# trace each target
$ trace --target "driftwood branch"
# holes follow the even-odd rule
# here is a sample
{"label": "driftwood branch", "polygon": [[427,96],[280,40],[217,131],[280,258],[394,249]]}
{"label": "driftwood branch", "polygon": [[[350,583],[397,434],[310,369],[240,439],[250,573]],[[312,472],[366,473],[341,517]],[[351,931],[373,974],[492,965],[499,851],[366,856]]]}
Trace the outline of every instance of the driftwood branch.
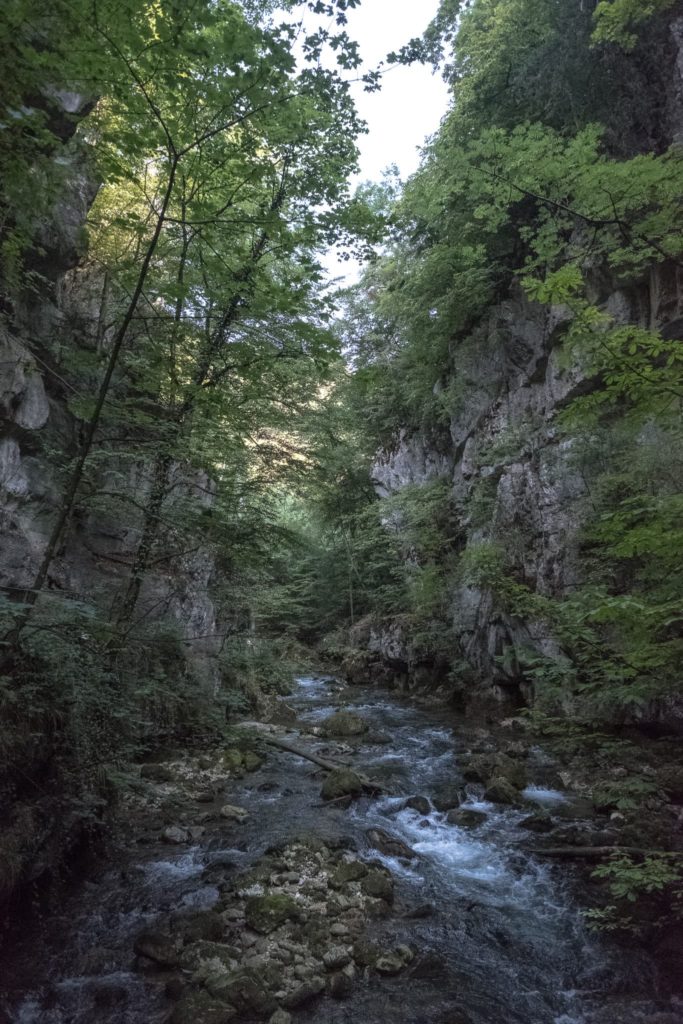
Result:
{"label": "driftwood branch", "polygon": [[683,852],[664,851],[622,846],[561,846],[563,847],[534,848],[528,851],[538,856],[571,859],[601,859],[617,854],[626,854],[643,857],[654,856],[661,856],[677,858],[683,858]]}
{"label": "driftwood branch", "polygon": [[353,771],[359,778],[364,788],[372,793],[379,793],[386,792],[385,788],[369,779],[367,777],[346,765],[330,761],[314,753],[277,738],[269,736],[261,738],[267,744],[276,748],[307,760],[328,771],[348,770]]}

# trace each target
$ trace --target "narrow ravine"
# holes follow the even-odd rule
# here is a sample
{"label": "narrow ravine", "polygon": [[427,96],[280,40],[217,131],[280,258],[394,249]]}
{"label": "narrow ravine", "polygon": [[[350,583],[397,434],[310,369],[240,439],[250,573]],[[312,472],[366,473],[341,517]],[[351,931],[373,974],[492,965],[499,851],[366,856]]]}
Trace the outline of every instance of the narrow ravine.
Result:
{"label": "narrow ravine", "polygon": [[[638,1024],[674,1024],[683,1020],[683,1008],[668,1001],[656,1002],[654,965],[644,954],[629,953],[589,934],[583,923],[574,881],[566,868],[551,866],[522,851],[530,836],[519,824],[531,808],[509,809],[483,801],[480,786],[463,782],[462,773],[472,741],[487,742],[484,736],[443,709],[426,709],[395,695],[368,688],[347,688],[327,677],[301,678],[288,702],[308,746],[357,766],[387,789],[388,796],[360,798],[348,808],[320,805],[321,774],[308,761],[272,750],[263,766],[232,784],[226,794],[216,794],[216,807],[227,800],[249,811],[245,821],[211,828],[214,805],[195,803],[191,812],[207,824],[192,826],[186,805],[169,803],[197,837],[175,847],[159,844],[157,818],[138,813],[121,851],[121,862],[83,883],[24,949],[18,949],[11,970],[12,1001],[6,1012],[12,1024],[151,1024],[167,1020],[172,1008],[168,976],[134,953],[135,936],[163,914],[216,905],[226,880],[258,861],[264,852],[306,835],[355,848],[360,858],[382,860],[394,876],[396,896],[392,914],[371,924],[371,937],[382,947],[410,946],[416,958],[393,978],[360,972],[349,998],[339,1002],[325,996],[297,1010],[294,1019],[313,1024]],[[529,800],[566,819],[574,813],[571,799],[548,784],[553,775],[541,752],[531,751]],[[466,789],[462,811],[473,811],[469,826],[448,823],[444,811],[404,808],[407,796],[431,798],[456,782]],[[316,724],[342,703],[371,727],[364,736],[348,741],[329,741],[315,735]],[[366,832],[376,826],[405,841],[419,856],[408,864],[370,848]]]}

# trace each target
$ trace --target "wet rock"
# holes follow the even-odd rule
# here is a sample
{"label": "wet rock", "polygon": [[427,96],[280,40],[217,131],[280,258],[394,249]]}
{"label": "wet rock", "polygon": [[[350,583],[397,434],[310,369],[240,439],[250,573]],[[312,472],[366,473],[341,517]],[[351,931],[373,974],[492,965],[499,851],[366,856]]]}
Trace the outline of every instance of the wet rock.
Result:
{"label": "wet rock", "polygon": [[357,774],[349,769],[340,769],[328,773],[323,783],[321,791],[321,795],[324,800],[331,800],[346,796],[356,797],[362,795],[363,787],[361,780]]}
{"label": "wet rock", "polygon": [[503,778],[495,778],[488,783],[485,795],[485,800],[495,803],[511,805],[519,804],[520,800],[520,796],[519,792],[512,783]]}
{"label": "wet rock", "polygon": [[188,945],[183,949],[180,959],[181,967],[188,970],[197,970],[201,964],[210,961],[217,961],[228,970],[234,970],[240,958],[240,951],[235,947],[218,942],[205,940],[199,940]]}
{"label": "wet rock", "polygon": [[517,789],[523,789],[527,784],[527,772],[524,764],[517,759],[500,752],[475,755],[462,773],[467,781],[482,782],[488,784],[491,779],[503,779]]}
{"label": "wet rock", "polygon": [[264,979],[260,971],[251,969],[243,969],[227,974],[217,974],[211,977],[205,982],[207,989],[212,996],[230,1004],[241,1014],[252,1014],[260,1018],[269,1017],[277,1008],[277,1003],[264,983]]}
{"label": "wet rock", "polygon": [[156,782],[165,783],[175,782],[176,778],[175,773],[165,765],[152,763],[142,765],[140,772],[140,778]]}
{"label": "wet rock", "polygon": [[333,946],[324,953],[323,958],[323,963],[326,969],[331,970],[339,969],[347,965],[351,960],[351,956],[346,946]]}
{"label": "wet rock", "polygon": [[402,809],[413,809],[419,814],[425,816],[431,812],[431,806],[430,802],[426,797],[420,796],[413,796],[406,800]]}
{"label": "wet rock", "polygon": [[344,861],[336,868],[330,879],[330,885],[336,889],[341,888],[350,883],[359,881],[367,875],[369,870],[368,866],[360,860]]}
{"label": "wet rock", "polygon": [[352,949],[352,955],[356,964],[361,967],[373,967],[377,960],[381,956],[381,951],[377,945],[366,938],[362,937],[355,942]]}
{"label": "wet rock", "polygon": [[104,979],[97,982],[92,991],[93,999],[96,1006],[105,1007],[110,1008],[127,1002],[130,994],[128,989],[123,982],[112,979]]}
{"label": "wet rock", "polygon": [[440,787],[432,797],[432,802],[436,810],[441,812],[445,812],[458,807],[462,801],[462,793],[460,787],[454,784],[449,784]]}
{"label": "wet rock", "polygon": [[246,751],[243,756],[243,761],[244,767],[247,772],[254,772],[261,768],[264,763],[264,759],[253,751]]}
{"label": "wet rock", "polygon": [[520,827],[538,834],[550,832],[553,828],[553,822],[551,816],[546,812],[540,811],[524,818],[520,823]]}
{"label": "wet rock", "polygon": [[268,1024],[292,1024],[292,1014],[288,1014],[286,1010],[275,1010],[274,1014],[268,1020]]}
{"label": "wet rock", "polygon": [[186,944],[202,941],[214,942],[220,940],[223,935],[224,927],[220,914],[212,910],[205,911],[194,911],[173,915],[171,922],[172,930],[181,934]]}
{"label": "wet rock", "polygon": [[171,977],[166,983],[164,987],[164,993],[169,1000],[176,1002],[181,998],[185,990],[185,986],[181,978],[175,977]]}
{"label": "wet rock", "polygon": [[364,894],[390,903],[393,901],[393,881],[389,873],[378,869],[369,872],[361,881],[361,888]]}
{"label": "wet rock", "polygon": [[177,966],[179,962],[180,943],[178,939],[163,931],[154,929],[146,929],[139,934],[134,943],[134,950],[137,955],[145,957],[162,966]]}
{"label": "wet rock", "polygon": [[375,964],[375,969],[380,973],[388,975],[398,974],[402,970],[414,959],[414,953],[406,946],[398,946],[396,950],[385,953],[379,957]]}
{"label": "wet rock", "polygon": [[374,828],[366,831],[366,835],[371,845],[381,853],[387,856],[409,861],[417,857],[417,853],[408,846],[402,840],[379,828]]}
{"label": "wet rock", "polygon": [[459,827],[471,828],[476,827],[485,821],[487,816],[484,812],[468,808],[459,808],[450,811],[447,815],[446,820],[448,823]]}
{"label": "wet rock", "polygon": [[353,989],[353,976],[345,971],[337,971],[330,976],[327,981],[327,990],[329,995],[336,1000],[343,1000],[349,998]]}
{"label": "wet rock", "polygon": [[322,722],[320,727],[322,734],[328,737],[352,737],[362,735],[368,732],[369,727],[364,720],[353,712],[342,710],[329,716]]}
{"label": "wet rock", "polygon": [[269,1018],[268,1024],[292,1024],[292,1015],[280,1008]]}
{"label": "wet rock", "polygon": [[209,803],[213,802],[216,797],[216,793],[211,789],[207,789],[199,792],[195,795],[195,801],[199,803]]}
{"label": "wet rock", "polygon": [[245,912],[246,921],[250,928],[261,934],[268,934],[289,920],[298,920],[302,914],[299,904],[291,897],[284,894],[273,893],[267,895],[251,897],[246,903]]}
{"label": "wet rock", "polygon": [[244,767],[244,757],[243,752],[235,748],[224,750],[221,760],[223,766],[230,771],[236,774],[241,773]]}
{"label": "wet rock", "polygon": [[435,912],[435,908],[432,904],[426,903],[409,910],[401,916],[406,920],[418,920],[427,918],[433,916]]}
{"label": "wet rock", "polygon": [[220,815],[222,819],[239,822],[243,822],[248,816],[248,812],[243,808],[238,806],[226,804],[220,808]]}
{"label": "wet rock", "polygon": [[297,1008],[304,1005],[323,993],[326,986],[325,980],[322,976],[313,975],[305,980],[293,990],[288,993],[282,1001],[287,1008]]}
{"label": "wet rock", "polygon": [[170,826],[163,831],[161,835],[162,841],[171,845],[181,845],[188,842],[190,838],[188,830],[184,828],[176,826]]}
{"label": "wet rock", "polygon": [[175,1007],[170,1018],[169,1024],[229,1024],[236,1016],[236,1010],[222,1002],[211,997],[209,993],[202,989],[196,988],[190,988],[183,993]]}

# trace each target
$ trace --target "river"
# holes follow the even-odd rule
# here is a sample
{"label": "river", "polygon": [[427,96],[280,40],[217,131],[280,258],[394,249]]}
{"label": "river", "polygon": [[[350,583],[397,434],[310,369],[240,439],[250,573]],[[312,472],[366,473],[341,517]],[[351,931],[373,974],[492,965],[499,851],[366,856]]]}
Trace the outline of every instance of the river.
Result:
{"label": "river", "polygon": [[[683,1021],[683,1002],[656,997],[656,966],[644,952],[627,951],[587,930],[579,905],[577,881],[567,867],[548,864],[522,850],[531,837],[519,824],[530,812],[483,802],[481,787],[470,783],[464,806],[487,815],[475,829],[448,824],[444,813],[402,809],[406,795],[432,796],[443,784],[460,779],[474,728],[450,711],[422,707],[393,693],[370,688],[345,688],[328,677],[303,677],[287,702],[303,725],[314,726],[340,704],[364,717],[371,730],[341,754],[393,795],[359,799],[348,809],[320,807],[320,775],[308,761],[274,750],[261,769],[229,785],[229,800],[249,810],[249,819],[225,837],[212,830],[194,844],[168,848],[138,825],[115,863],[84,880],[30,937],[30,950],[20,941],[6,973],[6,1020],[18,1024],[162,1024],[171,1008],[159,978],[134,962],[133,941],[140,928],[165,913],[184,907],[210,908],[219,897],[214,868],[221,863],[238,872],[256,861],[268,848],[306,833],[331,841],[353,842],[361,856],[378,857],[368,846],[366,830],[377,826],[404,840],[420,856],[409,864],[382,857],[394,875],[397,892],[395,913],[374,926],[383,943],[407,943],[419,953],[412,968],[394,979],[369,977],[356,984],[352,998],[342,1003],[326,998],[297,1012],[294,1020],[314,1024],[679,1024]],[[564,816],[571,798],[552,787],[553,771],[542,751],[532,751],[529,800]],[[306,739],[311,749],[330,747],[323,739]]]}

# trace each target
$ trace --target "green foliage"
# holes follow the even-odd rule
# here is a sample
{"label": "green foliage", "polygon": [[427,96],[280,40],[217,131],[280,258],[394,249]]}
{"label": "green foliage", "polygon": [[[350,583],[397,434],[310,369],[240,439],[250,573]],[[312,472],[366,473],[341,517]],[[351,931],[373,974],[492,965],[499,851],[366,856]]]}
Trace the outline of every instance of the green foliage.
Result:
{"label": "green foliage", "polygon": [[[604,907],[588,910],[585,915],[592,927],[602,931],[619,931],[639,934],[667,928],[683,919],[683,874],[679,859],[663,854],[651,854],[639,859],[629,855],[616,853],[604,864],[594,870],[593,877],[606,885],[609,897],[613,902]],[[657,916],[652,914],[652,907],[655,902],[661,905],[661,913]]]}
{"label": "green foliage", "polygon": [[631,49],[635,46],[638,37],[635,31],[657,14],[665,11],[672,6],[675,0],[600,0],[594,14],[596,25],[594,36],[595,42],[608,42],[617,43],[626,49]]}

